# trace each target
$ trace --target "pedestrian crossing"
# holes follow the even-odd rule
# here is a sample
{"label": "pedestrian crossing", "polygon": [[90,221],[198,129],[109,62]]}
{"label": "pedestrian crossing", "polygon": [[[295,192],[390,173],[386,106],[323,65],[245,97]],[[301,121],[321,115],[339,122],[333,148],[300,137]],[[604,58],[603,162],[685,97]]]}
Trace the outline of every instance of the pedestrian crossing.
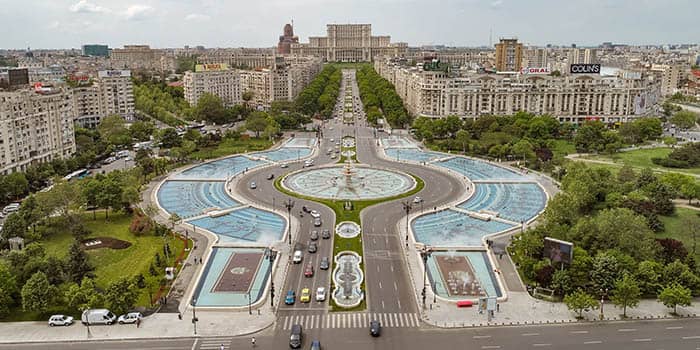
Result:
{"label": "pedestrian crossing", "polygon": [[301,324],[303,329],[321,329],[344,328],[365,328],[369,327],[369,322],[373,320],[377,320],[381,323],[382,327],[391,328],[412,328],[420,326],[420,316],[416,313],[331,313],[327,314],[293,315],[278,318],[276,328],[284,330],[290,330],[292,325],[297,324]]}
{"label": "pedestrian crossing", "polygon": [[204,338],[197,341],[197,345],[196,349],[203,350],[218,350],[222,349],[221,345],[226,350],[231,349],[231,339],[219,338],[214,339],[212,338]]}

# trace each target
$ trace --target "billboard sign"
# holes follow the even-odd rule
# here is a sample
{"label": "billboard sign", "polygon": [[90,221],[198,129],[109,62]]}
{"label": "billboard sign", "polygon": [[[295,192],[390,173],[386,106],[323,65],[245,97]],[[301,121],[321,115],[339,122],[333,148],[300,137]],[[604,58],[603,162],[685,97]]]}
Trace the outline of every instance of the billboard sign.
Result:
{"label": "billboard sign", "polygon": [[551,74],[551,70],[547,67],[526,67],[522,68],[520,73],[524,75],[547,75]]}
{"label": "billboard sign", "polygon": [[99,71],[97,75],[101,78],[122,77],[128,77],[132,76],[130,70],[107,70],[103,71]]}
{"label": "billboard sign", "polygon": [[601,70],[601,65],[599,64],[571,64],[570,67],[570,73],[573,74],[600,74]]}
{"label": "billboard sign", "polygon": [[552,263],[562,263],[571,264],[573,257],[573,243],[560,240],[548,237],[544,237],[544,245],[543,254],[545,258],[549,258]]}
{"label": "billboard sign", "polygon": [[217,71],[228,70],[228,65],[224,63],[214,63],[212,64],[199,64],[195,65],[195,72],[200,72]]}

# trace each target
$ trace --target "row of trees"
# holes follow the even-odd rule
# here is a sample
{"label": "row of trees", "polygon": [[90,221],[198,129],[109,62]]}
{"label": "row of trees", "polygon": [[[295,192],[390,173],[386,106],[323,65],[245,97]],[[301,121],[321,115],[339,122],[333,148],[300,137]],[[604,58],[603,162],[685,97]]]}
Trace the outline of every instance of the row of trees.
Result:
{"label": "row of trees", "polygon": [[180,87],[173,87],[169,86],[164,82],[145,81],[135,80],[133,91],[136,109],[142,111],[164,123],[174,127],[181,126],[185,124],[181,118],[191,118],[195,113],[184,98],[184,90]]}
{"label": "row of trees", "polygon": [[311,116],[319,114],[324,118],[328,118],[331,116],[339,94],[340,82],[342,78],[341,70],[333,65],[326,65],[323,69],[314,79],[310,84],[303,89],[295,101],[295,110],[303,114]]}
{"label": "row of trees", "polygon": [[365,109],[365,113],[369,122],[375,124],[379,118],[383,115],[388,123],[393,127],[398,128],[403,128],[410,124],[411,120],[410,116],[404,107],[403,102],[396,92],[393,85],[388,81],[380,76],[371,65],[363,65],[356,73],[357,81],[362,101]]}
{"label": "row of trees", "polygon": [[[531,284],[552,289],[559,295],[568,296],[579,290],[592,295],[610,293],[614,296],[619,283],[629,276],[639,287],[641,296],[661,298],[661,293],[668,287],[678,286],[692,295],[700,295],[700,272],[695,258],[696,250],[695,243],[690,251],[679,240],[657,237],[655,233],[664,229],[658,216],[671,214],[674,210],[672,199],[678,195],[678,187],[696,185],[693,178],[679,178],[679,174],[657,177],[648,169],[637,173],[630,168],[622,168],[615,177],[607,169],[590,168],[583,163],[571,162],[564,169],[561,192],[551,200],[541,218],[541,224],[520,235],[513,243],[511,251],[524,279]],[[567,266],[552,261],[544,255],[543,237],[552,237],[574,243],[573,261]],[[695,217],[684,224],[693,232],[700,233],[699,220]]]}
{"label": "row of trees", "polygon": [[665,158],[652,158],[652,162],[661,166],[677,168],[687,168],[700,167],[700,142],[693,143],[688,143],[680,147],[676,148]]}

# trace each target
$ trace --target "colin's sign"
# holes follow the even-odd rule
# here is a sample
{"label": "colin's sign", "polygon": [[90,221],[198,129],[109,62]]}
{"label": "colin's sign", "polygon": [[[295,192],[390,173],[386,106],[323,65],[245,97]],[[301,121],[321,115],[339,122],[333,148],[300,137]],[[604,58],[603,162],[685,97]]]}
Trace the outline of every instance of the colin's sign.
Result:
{"label": "colin's sign", "polygon": [[570,69],[570,73],[573,74],[600,74],[601,70],[601,65],[599,64],[571,64]]}

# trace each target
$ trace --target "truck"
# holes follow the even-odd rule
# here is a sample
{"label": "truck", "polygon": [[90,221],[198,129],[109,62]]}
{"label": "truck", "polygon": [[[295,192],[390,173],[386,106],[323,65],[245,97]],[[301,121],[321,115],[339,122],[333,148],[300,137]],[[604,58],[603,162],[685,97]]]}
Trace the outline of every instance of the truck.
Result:
{"label": "truck", "polygon": [[117,316],[110,311],[106,309],[88,309],[83,312],[81,316],[81,321],[84,325],[88,325],[101,324],[109,325],[113,324],[116,320]]}

